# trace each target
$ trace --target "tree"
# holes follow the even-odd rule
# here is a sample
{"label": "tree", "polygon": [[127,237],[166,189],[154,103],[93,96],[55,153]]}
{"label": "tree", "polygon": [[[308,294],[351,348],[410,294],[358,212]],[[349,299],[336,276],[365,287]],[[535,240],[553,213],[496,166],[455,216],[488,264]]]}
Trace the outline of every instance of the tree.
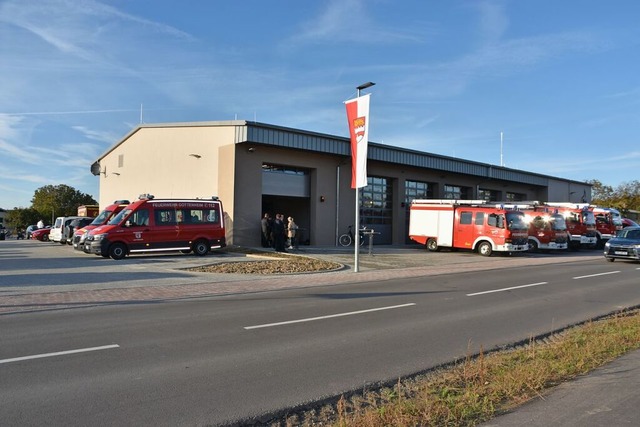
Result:
{"label": "tree", "polygon": [[6,219],[8,224],[13,228],[18,229],[25,229],[30,225],[38,224],[36,223],[41,219],[43,219],[40,213],[36,210],[32,208],[17,208],[17,207],[12,210],[8,211]]}
{"label": "tree", "polygon": [[640,211],[640,181],[637,180],[629,182],[625,182],[619,185],[615,188],[603,184],[597,180],[589,180],[585,182],[592,185],[592,203],[604,207],[612,207],[620,210],[623,216],[628,215],[630,210]]}
{"label": "tree", "polygon": [[593,204],[606,206],[610,204],[611,201],[615,199],[615,193],[613,187],[605,185],[598,180],[597,179],[584,181],[588,184],[592,185],[592,202]]}
{"label": "tree", "polygon": [[77,215],[77,209],[79,205],[93,204],[97,204],[96,200],[90,195],[82,193],[72,187],[62,184],[56,186],[52,185],[47,185],[36,190],[34,196],[31,201],[33,209],[37,210],[41,215],[46,217],[50,216],[66,216]]}
{"label": "tree", "polygon": [[640,181],[636,180],[630,182],[626,182],[619,185],[616,190],[617,202],[617,207],[624,213],[626,213],[630,210],[640,210]]}

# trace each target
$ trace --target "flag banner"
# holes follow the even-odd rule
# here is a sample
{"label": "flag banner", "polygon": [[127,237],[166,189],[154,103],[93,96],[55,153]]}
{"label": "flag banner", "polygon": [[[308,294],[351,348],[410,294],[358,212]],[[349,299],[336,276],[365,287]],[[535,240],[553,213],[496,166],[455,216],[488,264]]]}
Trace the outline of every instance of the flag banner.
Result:
{"label": "flag banner", "polygon": [[367,186],[367,152],[368,142],[369,112],[370,94],[365,95],[345,102],[349,127],[351,144],[352,166],[352,179],[351,188],[359,188]]}

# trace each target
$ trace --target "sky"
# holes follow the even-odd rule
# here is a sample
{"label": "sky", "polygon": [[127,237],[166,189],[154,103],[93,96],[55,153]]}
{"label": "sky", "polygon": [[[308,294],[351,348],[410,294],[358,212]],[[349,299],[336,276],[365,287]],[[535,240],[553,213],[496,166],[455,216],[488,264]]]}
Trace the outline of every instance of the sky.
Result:
{"label": "sky", "polygon": [[155,0],[0,0],[0,208],[29,207],[36,188],[63,183],[99,199],[99,178],[91,174],[90,165],[140,123],[247,120],[346,137],[348,133],[344,101],[356,96],[356,86],[371,81],[377,84],[362,93],[371,93],[369,141],[580,181],[595,179],[612,187],[640,179],[640,4],[637,0],[579,0],[332,0],[316,1],[284,0],[193,0],[184,2]]}

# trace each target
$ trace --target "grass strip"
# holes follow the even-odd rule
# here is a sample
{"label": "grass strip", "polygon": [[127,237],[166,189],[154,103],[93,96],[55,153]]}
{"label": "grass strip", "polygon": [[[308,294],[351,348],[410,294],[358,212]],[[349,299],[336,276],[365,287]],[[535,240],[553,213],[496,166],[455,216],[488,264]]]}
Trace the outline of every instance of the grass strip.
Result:
{"label": "grass strip", "polygon": [[458,361],[448,368],[435,371],[423,376],[399,381],[392,387],[387,387],[340,399],[336,404],[290,416],[271,424],[281,426],[329,425],[342,427],[415,426],[472,426],[488,420],[533,398],[540,397],[553,386],[589,372],[632,350],[640,348],[640,310],[632,310],[570,328],[542,340],[531,340],[528,344],[512,349],[485,354],[481,350],[479,355]]}

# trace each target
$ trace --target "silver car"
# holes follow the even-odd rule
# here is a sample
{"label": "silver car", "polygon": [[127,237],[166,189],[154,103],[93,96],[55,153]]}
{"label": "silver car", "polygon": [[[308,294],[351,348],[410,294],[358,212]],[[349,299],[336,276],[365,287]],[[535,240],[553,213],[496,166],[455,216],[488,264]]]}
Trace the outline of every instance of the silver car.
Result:
{"label": "silver car", "polygon": [[604,256],[608,261],[612,262],[616,259],[633,260],[640,261],[640,226],[631,226],[618,231],[615,237],[607,241],[604,248]]}

